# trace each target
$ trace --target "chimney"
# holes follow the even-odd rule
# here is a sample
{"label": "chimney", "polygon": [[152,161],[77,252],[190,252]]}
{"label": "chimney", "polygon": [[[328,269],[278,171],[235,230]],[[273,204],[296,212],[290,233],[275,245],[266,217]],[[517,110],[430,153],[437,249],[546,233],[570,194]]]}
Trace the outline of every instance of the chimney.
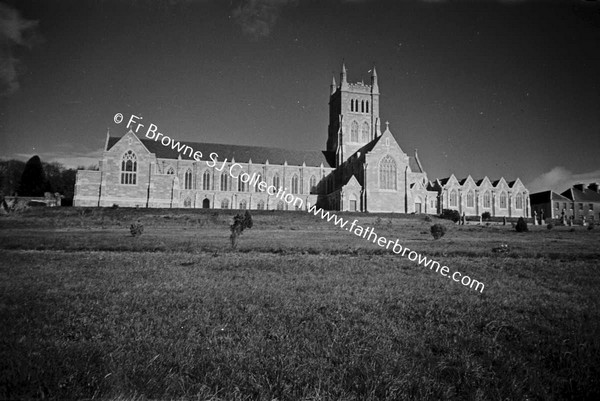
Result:
{"label": "chimney", "polygon": [[585,185],[581,183],[573,185],[573,189],[574,188],[578,190],[583,192],[585,188]]}
{"label": "chimney", "polygon": [[600,193],[599,183],[591,183],[588,185],[588,189],[593,191],[597,193]]}

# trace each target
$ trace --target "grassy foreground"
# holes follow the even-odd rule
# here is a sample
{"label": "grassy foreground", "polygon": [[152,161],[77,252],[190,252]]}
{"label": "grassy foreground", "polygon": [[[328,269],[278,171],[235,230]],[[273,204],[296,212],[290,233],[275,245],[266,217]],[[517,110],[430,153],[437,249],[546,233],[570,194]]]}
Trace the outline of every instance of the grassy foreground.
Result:
{"label": "grassy foreground", "polygon": [[[599,259],[600,229],[531,227],[527,234],[517,234],[508,226],[450,226],[445,237],[435,242],[428,231],[431,224],[416,216],[343,215],[385,236],[486,283],[481,294],[305,213],[254,213],[255,227],[241,236],[239,251],[230,251],[227,237],[233,211],[95,210],[33,210],[22,215],[0,218],[0,399],[48,398],[52,399],[347,400],[409,399],[530,400],[597,399],[600,395],[600,298]],[[129,236],[128,225],[139,219],[146,227],[140,239]],[[491,248],[504,242],[510,246],[509,254],[492,254]]]}

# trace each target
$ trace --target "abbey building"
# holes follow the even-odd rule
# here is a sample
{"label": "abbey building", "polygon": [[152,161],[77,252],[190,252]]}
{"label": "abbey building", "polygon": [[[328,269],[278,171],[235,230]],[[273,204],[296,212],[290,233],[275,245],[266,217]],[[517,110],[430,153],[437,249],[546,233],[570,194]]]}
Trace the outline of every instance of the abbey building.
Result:
{"label": "abbey building", "polygon": [[[202,161],[129,130],[120,137],[107,136],[99,171],[80,170],[77,174],[74,201],[74,206],[109,206],[163,208],[202,208],[284,210],[305,209],[311,203],[327,209],[347,211],[438,214],[444,209],[455,209],[468,216],[489,212],[491,216],[529,217],[529,192],[518,179],[509,183],[503,179],[491,181],[486,177],[477,181],[469,177],[460,181],[453,176],[430,181],[416,152],[410,156],[403,151],[386,122],[382,133],[379,111],[379,88],[376,70],[372,70],[370,84],[348,82],[346,67],[342,65],[339,86],[333,78],[330,88],[328,136],[325,151],[303,151],[262,147],[188,142],[189,147],[200,150],[204,156]],[[302,199],[302,203],[289,204],[255,184],[262,181]],[[210,162],[209,154],[218,154],[219,162]],[[241,176],[256,178],[251,181],[241,180]]]}

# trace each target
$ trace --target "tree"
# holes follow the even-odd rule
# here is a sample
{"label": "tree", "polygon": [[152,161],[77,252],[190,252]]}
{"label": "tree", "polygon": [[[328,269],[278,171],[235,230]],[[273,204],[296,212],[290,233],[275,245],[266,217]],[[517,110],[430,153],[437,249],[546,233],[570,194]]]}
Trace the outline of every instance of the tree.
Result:
{"label": "tree", "polygon": [[4,160],[0,161],[0,195],[11,196],[15,194],[18,190],[21,177],[23,173],[25,166],[25,162],[18,160]]}
{"label": "tree", "polygon": [[21,177],[18,194],[22,196],[43,196],[45,192],[50,189],[46,180],[43,167],[40,158],[36,155],[29,159],[26,164]]}
{"label": "tree", "polygon": [[515,227],[517,232],[528,232],[528,228],[527,223],[523,218],[524,217],[520,217],[517,222],[516,227]]}
{"label": "tree", "polygon": [[236,249],[237,245],[238,236],[242,233],[244,229],[251,229],[253,225],[252,217],[248,210],[246,210],[245,214],[242,215],[241,213],[234,216],[234,222],[230,225],[231,235],[230,237],[232,248]]}

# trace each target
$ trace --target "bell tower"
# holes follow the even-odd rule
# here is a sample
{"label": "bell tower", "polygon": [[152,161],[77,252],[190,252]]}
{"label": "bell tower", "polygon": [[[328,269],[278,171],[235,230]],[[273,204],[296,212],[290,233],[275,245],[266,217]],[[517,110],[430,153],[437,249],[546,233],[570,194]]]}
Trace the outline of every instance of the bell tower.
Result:
{"label": "bell tower", "polygon": [[337,86],[334,76],[330,88],[328,137],[327,146],[327,151],[335,155],[335,166],[337,167],[363,146],[373,140],[380,135],[379,128],[379,94],[378,79],[375,67],[370,70],[371,76],[371,82],[369,86],[363,82],[349,83],[345,63],[343,63],[340,75],[340,82]]}

